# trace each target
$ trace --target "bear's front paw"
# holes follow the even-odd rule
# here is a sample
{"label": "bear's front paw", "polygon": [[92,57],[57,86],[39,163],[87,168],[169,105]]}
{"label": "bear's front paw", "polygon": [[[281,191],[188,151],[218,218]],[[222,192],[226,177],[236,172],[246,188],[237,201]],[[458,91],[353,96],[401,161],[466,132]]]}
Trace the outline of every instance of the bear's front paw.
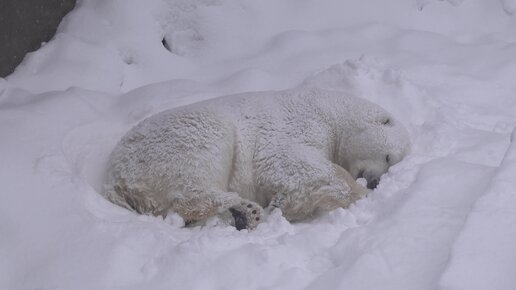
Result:
{"label": "bear's front paw", "polygon": [[235,226],[237,230],[248,229],[254,229],[263,219],[264,215],[264,211],[262,207],[255,202],[247,201],[242,201],[240,205],[235,206],[229,209],[233,217],[235,222]]}

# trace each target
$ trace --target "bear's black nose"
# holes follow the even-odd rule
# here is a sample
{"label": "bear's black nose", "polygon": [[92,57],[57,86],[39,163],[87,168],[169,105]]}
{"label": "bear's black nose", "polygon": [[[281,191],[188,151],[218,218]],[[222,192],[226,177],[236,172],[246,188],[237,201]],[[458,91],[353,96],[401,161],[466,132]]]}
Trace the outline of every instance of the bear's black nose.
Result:
{"label": "bear's black nose", "polygon": [[367,188],[370,189],[375,189],[379,183],[379,179],[375,178],[375,179],[368,180],[367,184]]}

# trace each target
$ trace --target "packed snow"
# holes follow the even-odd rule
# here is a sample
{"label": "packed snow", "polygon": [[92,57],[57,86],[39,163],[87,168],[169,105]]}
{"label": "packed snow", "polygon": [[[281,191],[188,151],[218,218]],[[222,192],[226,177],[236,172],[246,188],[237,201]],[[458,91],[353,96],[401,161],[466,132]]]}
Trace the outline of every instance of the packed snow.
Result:
{"label": "packed snow", "polygon": [[[0,198],[0,289],[469,289],[516,289],[516,132],[516,0],[347,0],[244,0],[82,0],[60,25],[56,37],[28,56],[12,75],[0,80]],[[204,226],[184,228],[182,218],[172,215],[164,219],[134,214],[105,200],[102,196],[109,154],[122,135],[144,118],[164,110],[228,94],[253,91],[299,88],[313,86],[359,96],[381,105],[407,126],[413,143],[412,153],[389,170],[373,193],[348,209],[340,209],[304,222],[290,224],[275,210],[255,231],[239,231],[213,218]]]}

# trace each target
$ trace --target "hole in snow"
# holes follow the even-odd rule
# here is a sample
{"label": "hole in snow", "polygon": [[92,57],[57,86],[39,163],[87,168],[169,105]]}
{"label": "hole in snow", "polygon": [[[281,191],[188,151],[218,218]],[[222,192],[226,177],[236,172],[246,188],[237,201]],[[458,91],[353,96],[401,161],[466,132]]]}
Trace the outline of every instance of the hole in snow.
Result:
{"label": "hole in snow", "polygon": [[124,56],[123,59],[124,63],[128,64],[129,65],[133,64],[134,62],[134,60],[132,56]]}
{"label": "hole in snow", "polygon": [[172,52],[170,47],[166,39],[164,37],[162,40],[162,44],[165,48],[166,49],[171,52]]}
{"label": "hole in snow", "polygon": [[125,64],[130,65],[134,64],[137,62],[137,58],[135,57],[133,52],[130,50],[125,49],[121,49],[119,52],[119,54],[122,60]]}

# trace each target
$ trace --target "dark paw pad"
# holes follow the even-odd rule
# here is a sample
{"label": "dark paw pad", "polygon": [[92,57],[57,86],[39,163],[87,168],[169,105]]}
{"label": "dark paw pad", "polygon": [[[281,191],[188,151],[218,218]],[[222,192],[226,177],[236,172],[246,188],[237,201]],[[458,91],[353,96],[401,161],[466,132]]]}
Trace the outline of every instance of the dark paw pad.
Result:
{"label": "dark paw pad", "polygon": [[235,226],[237,230],[247,229],[248,222],[246,216],[241,212],[233,208],[231,208],[229,209],[235,221]]}

